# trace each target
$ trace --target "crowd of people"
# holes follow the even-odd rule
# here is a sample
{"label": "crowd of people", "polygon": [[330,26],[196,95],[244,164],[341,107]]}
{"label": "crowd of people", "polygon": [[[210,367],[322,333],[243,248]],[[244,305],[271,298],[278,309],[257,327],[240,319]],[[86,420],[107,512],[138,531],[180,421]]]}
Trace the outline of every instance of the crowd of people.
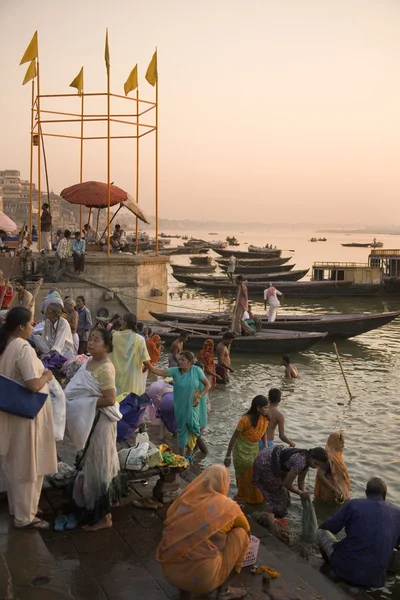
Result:
{"label": "crowd of people", "polygon": [[[95,324],[83,296],[62,298],[56,288],[51,289],[41,304],[43,322],[33,330],[32,317],[34,307],[23,281],[15,285],[16,302],[8,311],[0,331],[0,374],[38,396],[44,396],[44,403],[33,420],[0,409],[0,454],[7,483],[9,509],[17,528],[47,529],[50,525],[36,514],[44,475],[58,471],[50,392],[54,374],[68,362],[81,359],[65,388],[65,398],[72,404],[71,422],[90,407],[91,417],[83,434],[71,427],[70,436],[78,451],[75,475],[71,491],[71,514],[57,517],[56,528],[83,526],[87,532],[112,527],[112,508],[119,503],[119,462],[116,446],[116,427],[120,418],[119,399],[133,393],[141,396],[146,392],[153,404],[147,415],[150,421],[159,421],[166,430],[177,436],[178,452],[189,458],[196,450],[207,451],[204,438],[213,391],[219,385],[226,385],[232,372],[230,346],[235,336],[232,331],[226,331],[216,348],[212,339],[207,339],[197,356],[185,349],[189,334],[182,332],[167,351],[168,368],[159,368],[163,345],[160,336],[139,324],[134,314],[114,315],[107,325],[100,320]],[[189,485],[169,509],[157,555],[166,579],[188,596],[220,588],[220,597],[229,600],[244,597],[244,590],[231,586],[231,578],[241,567],[249,547],[250,525],[242,510],[245,505],[266,505],[271,531],[282,539],[287,539],[287,524],[292,494],[304,502],[311,501],[311,491],[306,489],[306,476],[310,469],[316,469],[314,500],[341,509],[319,526],[317,538],[323,555],[337,576],[353,584],[367,587],[384,585],[390,555],[400,539],[400,509],[386,502],[386,486],[380,478],[372,478],[366,486],[366,499],[351,499],[350,474],[343,457],[344,437],[342,432],[331,432],[324,447],[298,448],[286,431],[288,423],[280,409],[282,394],[279,388],[271,388],[267,395],[257,395],[246,412],[240,418],[228,444],[223,464],[209,467]],[[296,379],[299,373],[288,355],[282,357],[284,377]],[[239,299],[234,329],[252,309]],[[236,477],[237,493],[233,500],[228,498],[231,460]],[[339,542],[335,536],[343,527],[347,535]],[[149,373],[162,379],[148,383]]]}

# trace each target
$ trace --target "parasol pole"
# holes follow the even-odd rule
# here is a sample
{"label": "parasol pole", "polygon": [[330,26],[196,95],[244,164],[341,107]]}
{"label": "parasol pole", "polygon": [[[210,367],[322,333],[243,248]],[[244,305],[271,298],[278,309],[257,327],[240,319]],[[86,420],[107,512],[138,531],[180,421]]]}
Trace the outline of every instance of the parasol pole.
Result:
{"label": "parasol pole", "polygon": [[37,61],[37,126],[38,136],[37,157],[38,195],[37,193],[38,219],[38,251],[41,252],[41,231],[40,222],[41,200],[41,142],[40,138],[41,134],[40,102],[40,77],[39,56],[38,52]]}
{"label": "parasol pole", "polygon": [[[136,129],[136,178],[135,182],[136,188],[135,194],[136,200],[137,205],[139,201],[139,141],[140,143],[139,134],[139,89],[137,86],[136,93],[137,120]],[[136,254],[139,250],[139,220],[136,215]]]}
{"label": "parasol pole", "polygon": [[31,88],[31,124],[30,147],[30,180],[29,203],[30,207],[29,218],[29,235],[33,238],[32,234],[33,218],[33,193],[32,189],[33,175],[33,139],[34,117],[34,106],[35,100],[34,81],[33,77]]}
{"label": "parasol pole", "polygon": [[[107,202],[107,232],[108,236],[107,243],[107,252],[109,256],[111,251],[110,246],[110,213],[111,191],[111,176],[110,153],[110,64],[106,62],[107,72],[107,185],[108,189]],[[107,49],[108,51],[108,27],[106,30],[106,35]]]}
{"label": "parasol pole", "polygon": [[[155,218],[156,222],[155,225],[156,249],[156,255],[158,255],[158,208],[159,210],[158,203],[158,71],[157,74],[155,86],[156,97],[155,102],[156,104],[155,109],[156,113],[155,120],[155,179]],[[156,50],[157,53],[157,47]]]}
{"label": "parasol pole", "polygon": [[[81,97],[81,116],[80,139],[80,178],[79,180],[81,184],[83,180],[83,152],[84,140],[83,136],[84,130],[84,92],[82,88]],[[80,231],[82,234],[82,205],[80,205],[79,210],[79,215]]]}

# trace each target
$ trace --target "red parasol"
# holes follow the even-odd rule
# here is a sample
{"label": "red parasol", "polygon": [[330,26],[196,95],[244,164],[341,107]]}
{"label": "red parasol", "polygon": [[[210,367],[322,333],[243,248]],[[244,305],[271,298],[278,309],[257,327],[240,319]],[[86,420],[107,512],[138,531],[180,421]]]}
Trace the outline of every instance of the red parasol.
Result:
{"label": "red parasol", "polygon": [[[101,208],[106,208],[108,205],[108,187],[107,183],[92,181],[88,181],[65,188],[60,195],[71,204],[83,205],[88,207]],[[115,185],[111,185],[110,205],[112,206],[121,202],[125,202],[128,198],[127,193],[123,190]]]}

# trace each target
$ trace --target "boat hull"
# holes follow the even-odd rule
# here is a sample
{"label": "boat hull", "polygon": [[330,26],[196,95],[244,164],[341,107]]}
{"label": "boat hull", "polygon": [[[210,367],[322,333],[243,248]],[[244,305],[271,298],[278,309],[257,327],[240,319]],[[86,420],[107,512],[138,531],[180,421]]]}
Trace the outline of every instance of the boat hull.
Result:
{"label": "boat hull", "polygon": [[[273,285],[286,296],[297,298],[322,298],[341,297],[364,296],[374,296],[382,292],[384,288],[383,284],[356,284],[351,281],[307,281],[287,282],[279,280],[275,281],[271,278]],[[212,283],[208,283],[203,280],[194,280],[196,286],[218,293],[219,290],[234,293],[236,289],[236,284]],[[262,295],[266,286],[266,282],[254,282],[250,281],[246,283],[249,294],[256,296]]]}
{"label": "boat hull", "polygon": [[[268,267],[284,265],[292,259],[292,257],[278,258],[267,258],[263,257],[258,259],[255,257],[253,258],[251,253],[247,253],[245,258],[239,259],[237,266],[263,266]],[[218,264],[228,266],[229,262],[228,258],[221,258],[223,257],[215,259]]]}
{"label": "boat hull", "polygon": [[[267,318],[262,316],[262,330],[293,330],[307,332],[326,332],[329,339],[346,339],[358,336],[386,325],[400,316],[400,311],[366,314],[318,315],[279,315],[274,323],[268,323]],[[232,317],[227,313],[171,313],[167,312],[161,313],[150,311],[151,315],[160,322],[167,321],[174,321],[195,324],[203,324],[212,323],[222,326],[230,326]]]}
{"label": "boat hull", "polygon": [[[231,346],[231,353],[258,354],[292,354],[306,350],[325,338],[325,334],[320,333],[284,332],[274,332],[261,332],[254,336],[240,336],[234,339]],[[222,340],[222,334],[217,334],[205,332],[200,334],[194,333],[190,333],[190,337],[185,343],[185,349],[198,350],[202,348],[206,339],[213,339],[215,346]],[[164,331],[160,328],[157,332],[166,343],[170,344],[177,339],[179,331],[186,329],[182,323],[182,329],[178,326],[175,332],[170,330]]]}
{"label": "boat hull", "polygon": [[220,256],[229,258],[232,254],[238,258],[255,258],[253,259],[262,258],[278,258],[281,256],[282,250],[272,250],[274,249],[263,251],[258,252],[246,251],[240,251],[228,249],[220,249],[214,248],[214,251],[220,255]]}
{"label": "boat hull", "polygon": [[173,274],[201,273],[211,273],[215,271],[217,266],[216,264],[212,265],[213,264],[205,265],[177,265],[171,264]]}
{"label": "boat hull", "polygon": [[[200,281],[206,285],[210,283],[213,285],[226,285],[235,288],[235,284],[230,282],[227,276],[215,277],[198,276],[190,272],[195,270],[197,267],[192,267],[187,274],[187,272],[173,272],[173,276],[182,283],[193,286],[198,286]],[[246,283],[258,285],[264,290],[267,286],[267,282],[275,277],[279,277],[279,281],[298,281],[307,274],[308,269],[305,270],[291,271],[284,273],[269,273],[262,275],[258,274],[245,276]]]}
{"label": "boat hull", "polygon": [[[254,274],[273,273],[277,272],[281,273],[285,272],[290,271],[296,266],[295,264],[289,265],[270,265],[266,264],[258,265],[236,265],[235,274],[244,274],[242,275]],[[218,263],[221,269],[226,272],[228,268],[227,264]]]}

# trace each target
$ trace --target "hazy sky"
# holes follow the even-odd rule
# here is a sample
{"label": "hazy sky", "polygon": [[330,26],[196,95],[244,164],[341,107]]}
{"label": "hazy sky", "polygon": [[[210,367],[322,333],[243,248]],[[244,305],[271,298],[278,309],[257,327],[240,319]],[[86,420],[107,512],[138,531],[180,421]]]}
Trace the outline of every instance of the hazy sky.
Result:
{"label": "hazy sky", "polygon": [[[38,28],[42,93],[69,93],[69,84],[84,64],[85,68],[85,92],[106,91],[104,56],[105,27],[109,28],[112,92],[123,93],[123,84],[134,64],[138,61],[141,97],[154,100],[154,90],[143,78],[156,44],[159,52],[160,157],[160,216],[172,218],[195,218],[277,222],[287,221],[397,223],[399,215],[400,167],[400,2],[396,0],[206,0],[113,0],[0,0],[0,109],[1,121],[0,168],[17,168],[28,179],[29,163],[30,85],[21,86],[27,65],[17,66],[33,34]],[[78,141],[46,139],[51,187],[56,192],[78,181]],[[134,141],[112,143],[112,181],[134,193]],[[154,139],[149,135],[142,147],[140,203],[149,215],[154,213],[153,164]],[[106,180],[105,142],[86,142],[84,179]],[[79,98],[68,102],[66,110],[79,112]],[[105,124],[90,127],[91,135],[99,135]],[[61,133],[77,132],[75,124]],[[124,105],[115,104],[114,109],[122,112]],[[87,103],[92,112],[101,107]],[[65,106],[53,102],[49,109]]]}

